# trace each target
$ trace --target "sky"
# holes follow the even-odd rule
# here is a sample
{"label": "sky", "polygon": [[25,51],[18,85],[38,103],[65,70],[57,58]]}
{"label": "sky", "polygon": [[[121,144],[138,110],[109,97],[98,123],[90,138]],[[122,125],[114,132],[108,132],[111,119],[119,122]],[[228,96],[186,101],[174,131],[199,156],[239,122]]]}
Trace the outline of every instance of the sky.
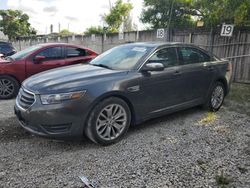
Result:
{"label": "sky", "polygon": [[[29,15],[30,19],[29,21],[34,28],[38,31],[38,34],[48,34],[50,31],[50,25],[53,24],[53,32],[59,32],[59,22],[61,30],[68,29],[73,32],[78,33],[83,33],[87,27],[94,26],[103,25],[103,20],[102,22],[101,15],[109,12],[109,0],[0,0],[0,9],[16,9],[21,10]],[[142,8],[143,0],[134,0],[130,1],[133,5],[133,9],[131,14],[133,18],[133,23],[137,24],[139,29],[143,29],[143,24],[139,20]],[[110,0],[110,1],[113,6],[116,0]],[[126,2],[126,0],[123,1]]]}

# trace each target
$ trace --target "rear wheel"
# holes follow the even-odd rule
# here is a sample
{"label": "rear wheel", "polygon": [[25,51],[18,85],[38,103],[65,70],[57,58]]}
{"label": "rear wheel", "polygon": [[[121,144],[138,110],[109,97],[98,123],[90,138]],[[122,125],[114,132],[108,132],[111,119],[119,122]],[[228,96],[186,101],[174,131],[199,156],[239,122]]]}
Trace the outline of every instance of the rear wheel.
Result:
{"label": "rear wheel", "polygon": [[205,109],[206,108],[209,110],[214,112],[219,110],[223,103],[225,96],[225,88],[223,84],[224,83],[219,82],[215,82],[215,84],[213,86],[211,91],[210,92],[209,96],[205,105]]}
{"label": "rear wheel", "polygon": [[129,127],[131,120],[131,115],[130,110],[126,102],[120,99],[115,97],[111,97],[102,101],[94,107],[88,119],[87,124],[85,131],[85,132],[89,139],[96,143],[103,145],[107,145],[112,144],[120,140],[122,136],[126,133]]}
{"label": "rear wheel", "polygon": [[19,85],[18,81],[15,79],[9,76],[0,76],[0,99],[9,99],[14,98],[17,94],[20,86]]}

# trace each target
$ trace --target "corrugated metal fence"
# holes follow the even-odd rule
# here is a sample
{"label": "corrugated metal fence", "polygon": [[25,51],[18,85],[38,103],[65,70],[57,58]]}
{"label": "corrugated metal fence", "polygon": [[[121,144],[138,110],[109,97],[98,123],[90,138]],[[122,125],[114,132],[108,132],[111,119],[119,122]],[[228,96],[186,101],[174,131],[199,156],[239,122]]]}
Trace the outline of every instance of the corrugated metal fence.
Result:
{"label": "corrugated metal fence", "polygon": [[231,60],[233,64],[233,81],[243,83],[250,83],[250,28],[244,29],[235,29],[232,37],[224,37],[220,36],[220,29],[209,31],[211,30],[199,30],[195,31],[187,30],[182,31],[178,30],[173,30],[169,33],[165,28],[165,34],[163,38],[157,38],[157,32],[158,31],[154,30],[135,32],[124,33],[123,37],[119,37],[118,34],[108,34],[105,38],[103,35],[89,36],[84,36],[80,35],[63,37],[51,36],[45,36],[33,38],[24,38],[13,43],[16,48],[20,50],[32,45],[40,43],[51,42],[61,42],[72,43],[85,46],[93,49],[100,53],[120,44],[130,42],[162,41],[171,41],[180,42],[193,43],[199,46],[212,52],[219,57],[223,58],[227,58]]}

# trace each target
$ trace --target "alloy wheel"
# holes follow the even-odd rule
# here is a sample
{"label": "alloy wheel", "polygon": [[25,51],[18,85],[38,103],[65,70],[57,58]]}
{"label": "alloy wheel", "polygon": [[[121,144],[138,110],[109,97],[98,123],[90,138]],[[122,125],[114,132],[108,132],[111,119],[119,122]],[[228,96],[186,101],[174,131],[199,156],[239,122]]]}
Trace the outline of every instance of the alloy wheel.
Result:
{"label": "alloy wheel", "polygon": [[98,116],[96,123],[96,127],[97,133],[99,136],[101,138],[108,141],[111,140],[113,140],[120,136],[125,128],[128,120],[127,114],[125,110],[121,105],[117,104],[110,104],[102,109]]}
{"label": "alloy wheel", "polygon": [[218,109],[221,105],[223,101],[224,97],[224,90],[222,86],[221,85],[217,85],[214,89],[214,90],[212,94],[211,100],[211,104],[214,109]]}
{"label": "alloy wheel", "polygon": [[0,97],[8,97],[12,95],[14,91],[15,90],[14,85],[12,81],[7,79],[0,79]]}

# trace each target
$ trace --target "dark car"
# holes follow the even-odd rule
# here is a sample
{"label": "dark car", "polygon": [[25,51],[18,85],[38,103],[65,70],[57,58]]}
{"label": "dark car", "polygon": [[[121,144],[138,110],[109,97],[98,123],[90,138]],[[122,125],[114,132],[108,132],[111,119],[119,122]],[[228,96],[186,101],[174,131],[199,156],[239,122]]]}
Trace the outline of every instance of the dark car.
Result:
{"label": "dark car", "polygon": [[149,119],[184,109],[199,105],[203,105],[212,111],[217,111],[221,106],[225,96],[229,91],[231,72],[231,65],[228,61],[220,59],[193,45],[186,44],[172,43],[161,44],[155,43],[135,43],[120,46],[109,50],[91,61],[89,65],[78,65],[54,70],[38,74],[24,81],[16,101],[15,112],[22,126],[30,132],[42,136],[55,138],[78,137],[85,135],[93,141],[99,144],[106,145],[116,142],[125,134],[131,124],[137,124]]}
{"label": "dark car", "polygon": [[90,49],[75,45],[59,43],[47,43],[45,44],[41,44],[29,47],[11,56],[9,56],[4,59],[0,59],[0,99],[7,99],[15,97],[17,95],[20,85],[22,81],[31,76],[37,73],[51,69],[59,67],[88,62],[97,56],[97,53]]}
{"label": "dark car", "polygon": [[11,43],[5,42],[0,41],[0,53],[2,57],[10,56],[16,53],[16,49],[13,47]]}

